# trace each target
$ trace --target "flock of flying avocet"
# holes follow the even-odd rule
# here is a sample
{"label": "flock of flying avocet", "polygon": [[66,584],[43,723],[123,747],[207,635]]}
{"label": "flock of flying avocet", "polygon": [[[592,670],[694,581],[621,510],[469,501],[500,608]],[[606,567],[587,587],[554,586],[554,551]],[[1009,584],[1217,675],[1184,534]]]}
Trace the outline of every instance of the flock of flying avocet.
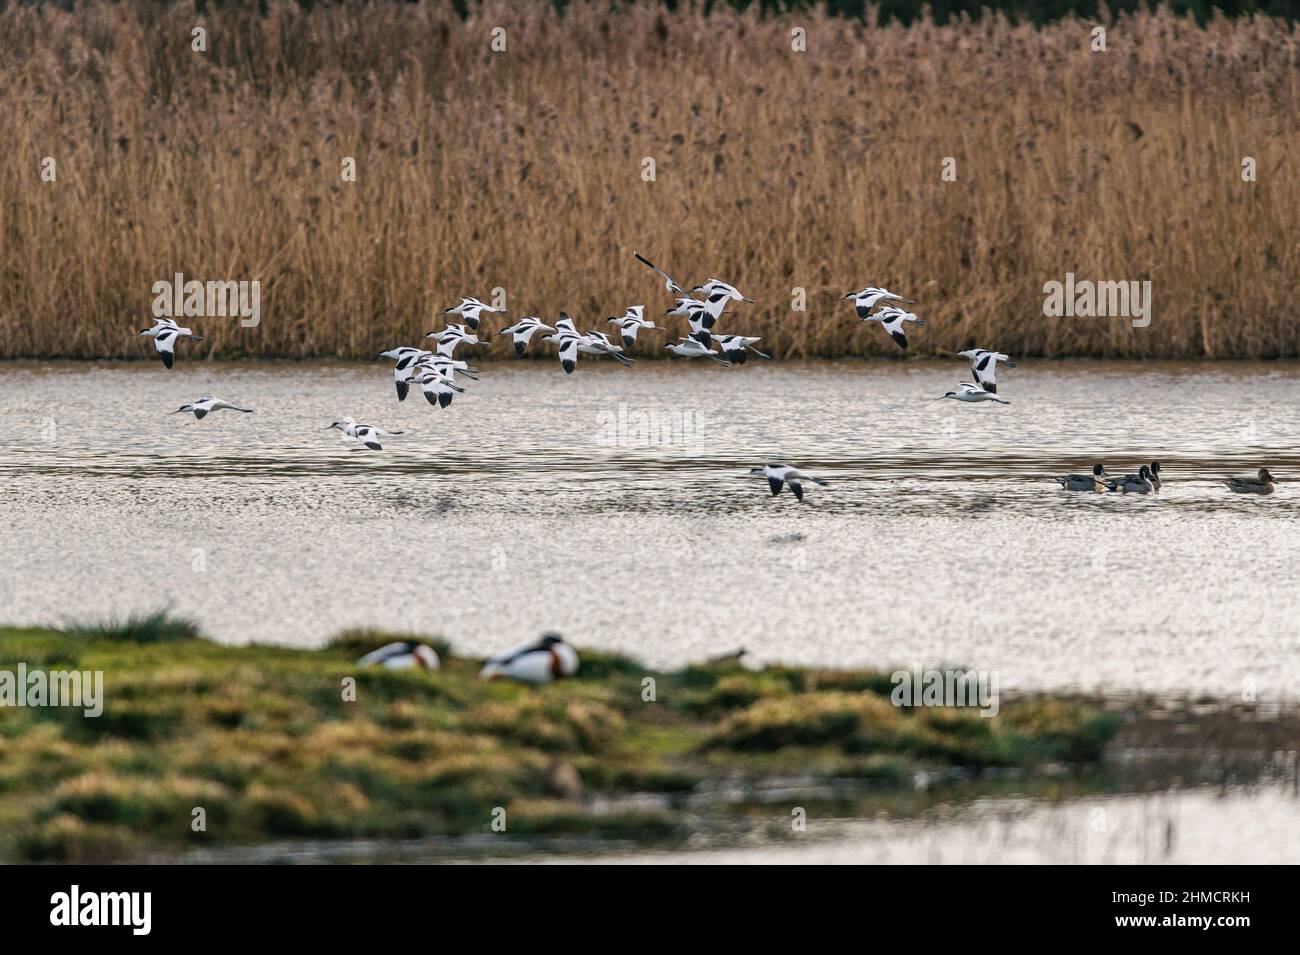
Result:
{"label": "flock of flying avocet", "polygon": [[[464,360],[456,359],[457,348],[491,344],[478,336],[486,313],[502,313],[506,310],[469,297],[442,312],[463,320],[427,334],[432,349],[404,345],[379,352],[379,357],[395,361],[393,380],[398,400],[404,401],[415,384],[429,403],[445,410],[464,389],[457,379],[478,380],[478,373]],[[722,333],[717,326],[729,302],[754,302],[731,284],[712,277],[688,293],[671,275],[637,252],[636,260],[660,276],[675,305],[664,314],[687,319],[688,333],[663,346],[681,358],[706,358],[723,367],[743,365],[751,354],[767,360],[771,357],[757,348],[759,337]],[[622,316],[607,319],[618,331],[620,342],[612,341],[609,333],[593,330],[582,334],[565,311],[552,325],[535,316],[525,316],[496,334],[510,336],[517,358],[525,355],[538,332],[548,332],[539,341],[554,345],[564,374],[574,373],[581,355],[609,357],[628,367],[636,361],[629,354],[642,332],[661,328],[645,317],[645,305],[631,305]],[[882,287],[869,287],[842,296],[853,303],[856,314],[862,321],[878,323],[902,351],[908,348],[907,326],[924,327],[927,322],[900,306],[916,303]],[[973,381],[963,381],[936,400],[1010,404],[998,394],[997,367],[1016,368],[1009,356],[996,351],[972,348],[954,354],[969,360]],[[1067,475],[1056,479],[1065,490],[1110,491],[1149,493],[1161,489],[1158,461],[1122,478],[1110,480],[1099,463],[1091,475]],[[203,339],[170,319],[156,318],[154,326],[138,334],[151,338],[164,365],[171,369],[178,341]],[[805,482],[825,487],[827,483],[783,464],[771,464],[748,472],[767,479],[773,497],[787,486],[802,502]],[[383,439],[403,434],[346,419],[333,421],[328,429],[337,429],[372,450],[383,450]],[[253,411],[210,396],[203,396],[171,413],[193,413],[197,419],[219,410]],[[1256,477],[1227,479],[1228,488],[1239,493],[1272,493],[1274,478],[1263,468]]]}

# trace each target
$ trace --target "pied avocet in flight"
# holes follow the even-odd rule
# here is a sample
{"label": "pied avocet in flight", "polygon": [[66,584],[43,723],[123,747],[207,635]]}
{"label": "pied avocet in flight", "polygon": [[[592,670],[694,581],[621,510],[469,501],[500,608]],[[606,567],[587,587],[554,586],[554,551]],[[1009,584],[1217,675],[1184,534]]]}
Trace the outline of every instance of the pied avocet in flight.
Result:
{"label": "pied avocet in flight", "polygon": [[666,311],[665,315],[687,317],[690,330],[690,337],[702,343],[706,348],[712,346],[712,336],[710,331],[716,323],[716,317],[707,310],[706,305],[692,298],[683,298],[677,300],[675,307]]}
{"label": "pied avocet in flight", "polygon": [[556,321],[556,329],[554,333],[543,338],[542,341],[556,345],[560,362],[566,374],[570,374],[575,370],[580,346],[584,341],[583,336],[577,332],[572,321],[565,313],[561,313],[561,317]]}
{"label": "pied avocet in flight", "polygon": [[507,653],[489,658],[479,674],[483,679],[508,679],[530,683],[548,683],[563,677],[573,676],[578,672],[580,662],[577,652],[557,634],[549,633],[536,642],[517,648]]}
{"label": "pied avocet in flight", "polygon": [[665,272],[639,253],[634,251],[635,258],[644,265],[658,273],[665,281],[665,289],[671,294],[677,294],[686,297],[688,293]]}
{"label": "pied avocet in flight", "polygon": [[751,302],[754,301],[742,295],[734,286],[716,279],[710,278],[706,284],[693,288],[693,294],[701,294],[705,296],[704,303],[705,309],[714,321],[720,318],[728,301],[733,300]]}
{"label": "pied avocet in flight", "polygon": [[383,646],[361,657],[356,664],[360,666],[378,665],[391,669],[403,669],[420,668],[431,671],[440,669],[440,660],[437,653],[429,646],[413,641],[398,641]]}
{"label": "pied avocet in flight", "polygon": [[622,354],[622,346],[611,343],[606,334],[596,331],[592,331],[585,335],[577,348],[581,353],[597,355],[608,355],[616,359],[625,366],[629,366],[635,360]]}
{"label": "pied avocet in flight", "polygon": [[936,400],[951,399],[968,402],[992,401],[1004,404],[1010,404],[1010,402],[999,398],[976,383],[968,382],[960,382],[957,391],[950,391]]}
{"label": "pied avocet in flight", "polygon": [[442,314],[454,314],[462,316],[470,329],[477,330],[480,326],[481,314],[485,311],[495,313],[504,313],[505,309],[497,308],[473,298],[462,298],[458,305],[445,309]]}
{"label": "pied avocet in flight", "polygon": [[455,348],[461,344],[472,346],[488,343],[481,342],[477,335],[471,333],[463,324],[450,324],[441,331],[428,333],[425,337],[435,339],[438,343],[436,350],[438,354],[450,358],[454,358]]}
{"label": "pied avocet in flight", "polygon": [[398,347],[380,352],[378,357],[394,359],[397,363],[394,370],[394,381],[399,401],[404,401],[408,393],[410,379],[416,374],[414,366],[418,362],[434,354],[426,350],[410,347]]}
{"label": "pied avocet in flight", "polygon": [[976,380],[986,391],[996,394],[997,390],[996,379],[996,371],[997,363],[1001,362],[1011,369],[1017,367],[1016,363],[1010,359],[1007,355],[982,349],[972,348],[955,354],[969,359],[972,372]]}
{"label": "pied avocet in flight", "polygon": [[765,477],[768,481],[772,496],[778,495],[782,489],[783,485],[788,485],[798,500],[803,501],[803,482],[807,481],[823,487],[830,486],[827,481],[804,474],[792,466],[779,464],[769,464],[760,468],[752,468],[748,474]]}
{"label": "pied avocet in flight", "polygon": [[223,400],[208,396],[202,396],[195,401],[184,405],[169,414],[192,412],[197,419],[201,420],[209,413],[221,410],[232,410],[247,413],[253,413],[253,409],[238,407]]}
{"label": "pied avocet in flight", "polygon": [[169,369],[173,366],[176,342],[181,338],[187,338],[194,341],[203,341],[202,337],[193,333],[192,329],[179,326],[175,321],[165,318],[155,318],[153,327],[139,332],[139,336],[154,338],[154,345],[164,365]]}
{"label": "pied avocet in flight", "polygon": [[464,393],[464,389],[454,384],[449,374],[434,366],[420,365],[420,374],[411,380],[421,385],[422,392],[429,404],[447,408],[451,403],[455,393]]}
{"label": "pied avocet in flight", "polygon": [[625,316],[607,319],[607,323],[615,324],[620,330],[624,348],[631,349],[636,342],[638,332],[642,329],[652,329],[657,328],[654,322],[644,318],[644,305],[628,306]]}
{"label": "pied avocet in flight", "polygon": [[880,287],[869,287],[859,291],[849,293],[843,296],[843,300],[854,300],[856,312],[859,318],[866,319],[874,306],[878,303],[884,301],[900,301],[906,304],[915,304],[915,300],[903,299],[901,295]]}
{"label": "pied avocet in flight", "polygon": [[383,450],[379,439],[403,434],[403,431],[388,431],[364,424],[359,424],[349,419],[333,422],[326,430],[337,428],[345,434],[356,439],[372,450]]}
{"label": "pied avocet in flight", "polygon": [[551,326],[543,323],[541,319],[535,316],[528,316],[521,319],[513,325],[500,331],[500,335],[511,335],[515,353],[517,357],[523,357],[532,337],[537,331],[542,330],[554,332],[556,330]]}
{"label": "pied avocet in flight", "polygon": [[749,336],[733,335],[719,335],[712,338],[717,342],[725,358],[732,363],[739,364],[745,363],[747,356],[747,352],[751,352],[764,359],[770,359],[770,355],[764,353],[753,347],[762,338]]}
{"label": "pied avocet in flight", "polygon": [[681,337],[677,343],[666,344],[664,348],[679,356],[687,358],[706,357],[723,366],[729,367],[733,364],[697,339],[688,337]]}
{"label": "pied avocet in flight", "polygon": [[895,342],[905,351],[908,346],[908,340],[903,327],[907,323],[923,326],[927,323],[918,317],[914,314],[893,306],[884,306],[877,312],[866,317],[863,321],[879,321]]}

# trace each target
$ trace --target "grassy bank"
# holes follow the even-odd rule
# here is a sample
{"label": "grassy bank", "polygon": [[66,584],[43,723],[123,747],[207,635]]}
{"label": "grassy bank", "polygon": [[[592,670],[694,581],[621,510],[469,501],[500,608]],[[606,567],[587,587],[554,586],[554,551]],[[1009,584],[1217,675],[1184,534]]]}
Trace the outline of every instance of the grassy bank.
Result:
{"label": "grassy bank", "polygon": [[[771,667],[756,673],[725,662],[657,674],[631,660],[584,651],[580,678],[540,688],[479,680],[478,662],[445,656],[442,673],[356,669],[358,653],[388,638],[381,634],[354,634],[320,650],[221,646],[156,623],[64,633],[45,630],[0,630],[0,669],[103,670],[105,705],[96,719],[69,708],[0,708],[0,860],[107,860],[276,840],[411,839],[491,832],[494,809],[504,809],[507,835],[672,840],[690,833],[688,797],[724,786],[742,788],[789,776],[860,783],[887,792],[912,792],[915,774],[1092,764],[1120,725],[1119,717],[1077,700],[1004,700],[999,716],[986,720],[972,710],[894,708],[886,674]],[[789,804],[761,808],[789,825]],[[343,679],[356,680],[355,702],[343,700]],[[206,831],[193,831],[194,808],[206,813]],[[650,809],[630,795],[662,796]],[[654,679],[654,701],[645,701],[646,679]]]}
{"label": "grassy bank", "polygon": [[[160,279],[260,280],[261,326],[244,329],[233,318],[193,320],[207,340],[190,354],[366,357],[432,328],[437,309],[504,287],[512,315],[574,313],[587,328],[635,301],[666,308],[662,286],[631,257],[635,248],[690,281],[721,275],[759,301],[736,307],[731,329],[760,335],[776,356],[879,354],[895,349],[879,329],[861,326],[834,293],[877,283],[912,293],[929,325],[913,339],[922,354],[980,344],[1022,356],[1249,357],[1300,356],[1299,152],[1297,35],[1281,19],[1212,19],[1204,28],[1166,13],[1123,15],[1110,25],[1105,53],[1090,51],[1090,22],[1068,19],[1037,28],[1000,19],[884,25],[805,11],[774,15],[651,6],[471,4],[463,18],[448,4],[295,4],[192,6],[138,1],[77,9],[8,4],[0,20],[0,357],[153,355],[138,331]],[[1146,329],[1122,319],[1046,319],[1041,286],[1068,273],[1097,280],[1151,280],[1154,318]],[[196,23],[207,29],[206,52],[190,49]],[[1242,182],[1242,157],[1257,161],[1257,182]],[[807,289],[807,311],[791,311],[794,287]],[[356,182],[341,181],[343,158],[357,160]],[[41,181],[43,157],[56,160],[57,180]],[[806,30],[806,52],[791,50],[794,28]],[[492,52],[494,27],[505,29],[505,52]],[[945,158],[955,160],[956,182],[941,179]],[[663,346],[654,334],[637,351],[648,356]],[[642,181],[645,158],[655,160],[655,182]]]}

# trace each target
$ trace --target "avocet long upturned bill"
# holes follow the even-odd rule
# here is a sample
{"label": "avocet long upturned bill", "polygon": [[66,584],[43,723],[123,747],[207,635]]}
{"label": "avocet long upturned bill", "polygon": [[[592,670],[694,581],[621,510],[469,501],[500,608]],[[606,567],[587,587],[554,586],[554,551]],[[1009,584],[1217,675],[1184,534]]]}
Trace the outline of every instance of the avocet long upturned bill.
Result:
{"label": "avocet long upturned bill", "polygon": [[254,409],[240,407],[219,399],[209,396],[202,396],[193,402],[184,405],[169,414],[186,413],[193,413],[196,419],[201,420],[209,413],[221,410],[231,410],[246,413],[253,413]]}

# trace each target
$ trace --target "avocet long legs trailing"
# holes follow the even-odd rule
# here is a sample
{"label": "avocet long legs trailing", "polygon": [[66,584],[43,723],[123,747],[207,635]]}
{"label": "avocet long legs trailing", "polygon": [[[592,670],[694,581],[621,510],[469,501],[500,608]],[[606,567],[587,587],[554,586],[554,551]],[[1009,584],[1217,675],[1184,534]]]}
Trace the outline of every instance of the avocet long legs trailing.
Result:
{"label": "avocet long legs trailing", "polygon": [[747,357],[747,352],[751,352],[764,359],[770,359],[770,356],[756,349],[752,346],[762,339],[758,337],[752,337],[736,335],[714,336],[725,358],[735,364],[744,364]]}
{"label": "avocet long legs trailing", "polygon": [[996,394],[997,390],[996,379],[996,368],[999,361],[1009,368],[1017,367],[1015,362],[1006,355],[991,351],[980,349],[969,349],[955,354],[969,359],[972,372],[976,380],[986,391]]}
{"label": "avocet long legs trailing", "polygon": [[602,355],[608,355],[616,359],[625,366],[632,364],[634,360],[622,354],[622,347],[611,343],[606,334],[592,330],[583,339],[579,346],[579,351],[585,354]]}
{"label": "avocet long legs trailing", "polygon": [[803,482],[807,481],[823,487],[829,486],[829,482],[805,474],[791,466],[780,464],[769,464],[763,467],[750,469],[749,475],[765,477],[768,481],[772,496],[778,495],[782,489],[783,485],[788,485],[799,501],[803,501]]}
{"label": "avocet long legs trailing", "polygon": [[701,342],[694,338],[682,337],[679,342],[666,344],[664,348],[679,356],[685,358],[708,357],[717,363],[729,368],[733,363],[724,358]]}
{"label": "avocet long legs trailing", "polygon": [[420,366],[422,370],[420,374],[412,380],[421,385],[423,395],[429,403],[445,409],[451,404],[455,393],[464,393],[464,389],[454,384],[449,375],[434,367],[426,366]]}
{"label": "avocet long legs trailing", "polygon": [[222,400],[209,396],[202,396],[195,401],[184,405],[169,414],[192,412],[196,419],[202,419],[211,412],[222,410],[231,410],[252,414],[254,409],[239,407]]}
{"label": "avocet long legs trailing", "polygon": [[161,318],[154,318],[155,324],[150,328],[142,331],[137,335],[153,338],[155,347],[164,365],[169,369],[173,367],[176,342],[181,338],[187,338],[194,341],[203,341],[202,337],[193,333],[192,329],[180,326],[171,319]]}
{"label": "avocet long legs trailing", "polygon": [[359,424],[349,419],[333,422],[326,430],[337,428],[350,437],[355,438],[367,447],[373,450],[383,450],[379,439],[403,434],[403,431],[388,431],[364,424]]}
{"label": "avocet long legs trailing", "polygon": [[968,402],[992,401],[1003,404],[1010,404],[1010,402],[999,398],[987,391],[977,384],[969,382],[960,382],[957,391],[951,391],[935,400],[951,399]]}
{"label": "avocet long legs trailing", "polygon": [[513,325],[500,331],[500,335],[511,335],[515,353],[517,357],[522,357],[525,353],[532,336],[538,331],[542,330],[554,332],[556,330],[551,326],[543,323],[539,317],[529,316],[521,319]]}

